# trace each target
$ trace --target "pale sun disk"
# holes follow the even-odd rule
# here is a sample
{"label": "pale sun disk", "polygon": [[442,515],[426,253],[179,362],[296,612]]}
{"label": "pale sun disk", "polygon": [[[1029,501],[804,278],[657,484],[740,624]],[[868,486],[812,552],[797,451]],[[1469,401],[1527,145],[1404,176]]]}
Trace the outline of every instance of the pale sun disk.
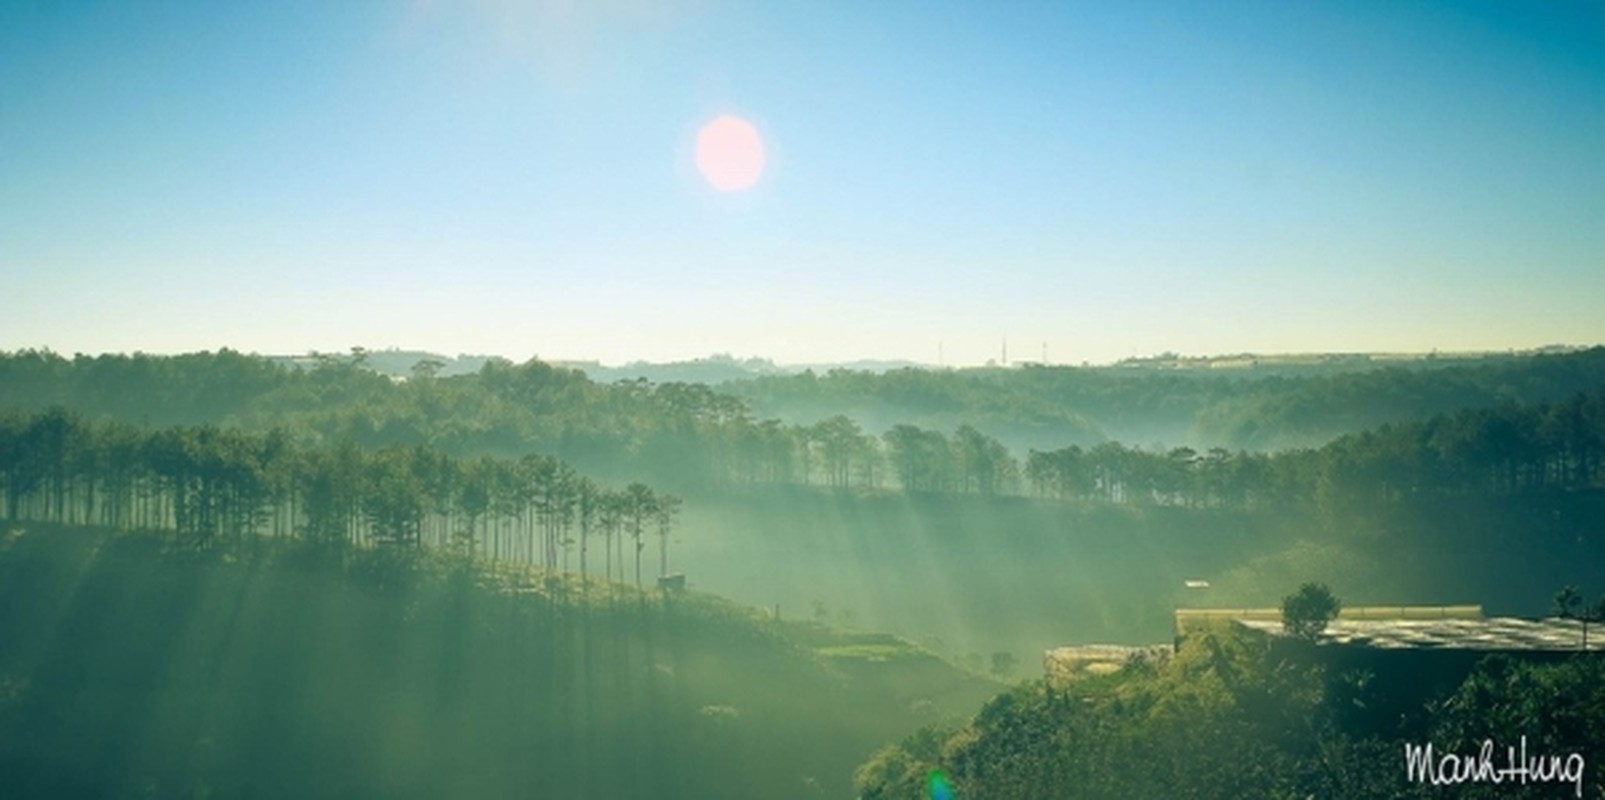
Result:
{"label": "pale sun disk", "polygon": [[761,139],[755,127],[744,119],[729,115],[722,115],[703,126],[697,135],[695,159],[698,170],[711,185],[720,190],[730,192],[745,190],[757,182],[765,166],[765,155]]}

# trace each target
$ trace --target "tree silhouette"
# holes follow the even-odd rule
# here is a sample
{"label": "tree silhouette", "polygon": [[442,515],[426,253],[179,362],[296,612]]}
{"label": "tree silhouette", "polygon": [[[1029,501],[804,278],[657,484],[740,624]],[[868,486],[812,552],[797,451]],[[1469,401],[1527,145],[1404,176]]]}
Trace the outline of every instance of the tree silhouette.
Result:
{"label": "tree silhouette", "polygon": [[641,553],[645,546],[643,536],[648,521],[653,519],[658,511],[657,500],[648,486],[637,482],[626,487],[624,496],[625,504],[625,517],[633,545],[635,566],[635,582],[638,588],[642,584]]}
{"label": "tree silhouette", "polygon": [[1591,606],[1584,607],[1584,597],[1575,586],[1567,585],[1557,592],[1553,600],[1552,611],[1558,617],[1578,620],[1581,624],[1581,649],[1588,650],[1588,628],[1590,623],[1605,621],[1605,596],[1603,596]]}
{"label": "tree silhouette", "polygon": [[678,497],[663,495],[656,498],[654,515],[660,544],[660,576],[668,576],[668,540],[673,521],[679,511],[682,502]]}
{"label": "tree silhouette", "polygon": [[1324,583],[1304,583],[1297,592],[1284,598],[1281,608],[1284,630],[1291,636],[1310,641],[1317,639],[1332,619],[1336,618],[1341,609],[1341,603]]}
{"label": "tree silhouette", "polygon": [[[117,423],[92,424],[61,408],[34,415],[0,411],[0,502],[5,519],[171,532],[192,547],[209,547],[254,536],[296,537],[329,545],[447,545],[491,559],[511,559],[567,573],[572,545],[580,544],[580,573],[588,580],[590,534],[603,531],[609,548],[606,580],[614,580],[612,542],[619,542],[617,581],[625,580],[621,533],[627,530],[636,551],[636,582],[642,582],[641,555],[649,527],[660,537],[660,569],[667,569],[668,542],[681,501],[636,482],[622,492],[604,490],[553,456],[532,455],[515,462],[486,457],[460,461],[426,445],[390,446],[368,451],[350,440],[314,447],[286,429],[274,428],[263,434],[208,425],[148,431]],[[570,536],[576,522],[580,527],[578,540]]]}

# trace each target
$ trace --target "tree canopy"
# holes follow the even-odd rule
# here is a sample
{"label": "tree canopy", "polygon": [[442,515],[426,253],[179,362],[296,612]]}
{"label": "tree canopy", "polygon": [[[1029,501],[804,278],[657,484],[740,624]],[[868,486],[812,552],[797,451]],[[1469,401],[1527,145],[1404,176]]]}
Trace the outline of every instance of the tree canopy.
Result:
{"label": "tree canopy", "polygon": [[1284,598],[1281,607],[1284,630],[1290,635],[1300,639],[1314,641],[1325,630],[1329,622],[1337,617],[1341,609],[1341,603],[1324,583],[1311,582],[1303,584],[1297,592]]}

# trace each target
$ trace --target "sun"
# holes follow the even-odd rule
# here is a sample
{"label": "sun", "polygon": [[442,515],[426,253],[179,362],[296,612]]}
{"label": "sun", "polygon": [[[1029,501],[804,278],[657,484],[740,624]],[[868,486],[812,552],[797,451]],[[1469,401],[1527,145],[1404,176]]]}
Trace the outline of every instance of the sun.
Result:
{"label": "sun", "polygon": [[721,115],[700,128],[696,141],[695,163],[699,171],[714,188],[727,192],[743,191],[755,185],[763,173],[766,161],[762,140],[756,128],[748,121],[732,115]]}

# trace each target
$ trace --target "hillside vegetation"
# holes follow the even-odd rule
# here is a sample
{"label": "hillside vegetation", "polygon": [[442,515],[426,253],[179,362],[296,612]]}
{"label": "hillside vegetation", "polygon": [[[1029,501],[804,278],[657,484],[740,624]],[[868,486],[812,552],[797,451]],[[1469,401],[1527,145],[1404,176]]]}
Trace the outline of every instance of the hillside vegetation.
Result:
{"label": "hillside vegetation", "polygon": [[[1275,640],[1243,628],[1224,628],[1195,635],[1171,659],[1136,661],[1114,674],[1061,685],[1036,680],[999,695],[964,726],[929,726],[864,762],[856,775],[860,796],[868,800],[919,797],[938,779],[954,796],[1006,800],[1157,797],[1205,798],[1598,797],[1605,777],[1605,659],[1564,653],[1542,661],[1495,658],[1397,658],[1355,667],[1327,649],[1299,641]],[[1476,764],[1485,740],[1494,742],[1490,768],[1539,764],[1551,780],[1456,780],[1462,755]],[[1409,769],[1404,745],[1423,747],[1433,745],[1432,773],[1448,780],[1441,786]],[[1524,748],[1524,755],[1507,759],[1506,747]]]}
{"label": "hillside vegetation", "polygon": [[973,710],[995,687],[894,638],[843,636],[808,623],[782,622],[713,598],[590,586],[521,568],[495,567],[439,553],[252,539],[234,547],[199,549],[171,538],[38,526],[10,529],[0,546],[0,795],[8,797],[623,797],[720,798],[844,796],[851,767],[879,744],[923,723]]}
{"label": "hillside vegetation", "polygon": [[[474,373],[443,376],[440,362],[421,358],[403,381],[370,369],[368,352],[284,361],[226,351],[175,356],[116,355],[64,357],[44,350],[0,354],[0,407],[37,412],[58,404],[93,418],[156,426],[215,424],[261,431],[279,427],[298,436],[371,447],[430,445],[456,456],[520,457],[532,451],[552,455],[602,477],[648,480],[675,491],[729,483],[855,484],[870,488],[898,485],[910,476],[893,474],[900,454],[917,453],[937,434],[955,467],[997,460],[994,443],[1018,461],[1029,452],[1120,441],[1128,448],[1263,451],[1319,445],[1340,435],[1472,409],[1560,402],[1605,387],[1605,347],[1574,352],[1401,362],[1343,359],[1306,367],[1269,364],[1242,369],[1027,367],[1014,369],[850,371],[771,376],[710,386],[694,382],[592,381],[579,369],[489,359]],[[981,471],[942,489],[1009,491],[1007,474]]]}
{"label": "hillside vegetation", "polygon": [[[1271,606],[1293,585],[1321,580],[1353,605],[1480,604],[1491,614],[1537,615],[1558,585],[1605,586],[1605,350],[1406,365],[1253,369],[1230,376],[1192,369],[831,372],[739,385],[596,383],[574,369],[488,360],[474,373],[446,377],[427,361],[401,382],[367,368],[363,352],[290,366],[236,353],[66,358],[30,351],[0,357],[0,510],[13,529],[0,556],[0,772],[27,796],[217,793],[364,796],[496,795],[726,797],[845,796],[852,767],[874,749],[942,716],[971,714],[999,679],[1033,674],[1043,649],[1065,644],[1169,642],[1177,606]],[[1021,452],[1004,443],[1020,413],[1186,426],[1231,406],[1259,425],[1336,438],[1287,450],[1056,442]],[[1112,748],[1099,772],[1165,754],[1167,721],[1122,728],[1120,705],[1105,722],[1153,750]],[[1202,703],[1180,679],[1147,685],[1120,702],[1186,708]],[[904,762],[960,771],[945,730],[910,743]],[[765,402],[803,396],[831,415],[813,422],[766,417]],[[1303,770],[1311,753],[1277,750],[1319,736],[1277,731],[1266,757]],[[854,391],[898,412],[883,431],[855,417]],[[1187,772],[1179,766],[1156,784],[1104,784],[1109,796],[1152,796]],[[1326,795],[1349,784],[1298,780],[1275,786]],[[1008,764],[1018,741],[963,762]],[[665,596],[654,589],[660,576],[695,591]],[[1075,729],[1051,710],[1038,732]],[[915,767],[882,780],[902,792]]]}

